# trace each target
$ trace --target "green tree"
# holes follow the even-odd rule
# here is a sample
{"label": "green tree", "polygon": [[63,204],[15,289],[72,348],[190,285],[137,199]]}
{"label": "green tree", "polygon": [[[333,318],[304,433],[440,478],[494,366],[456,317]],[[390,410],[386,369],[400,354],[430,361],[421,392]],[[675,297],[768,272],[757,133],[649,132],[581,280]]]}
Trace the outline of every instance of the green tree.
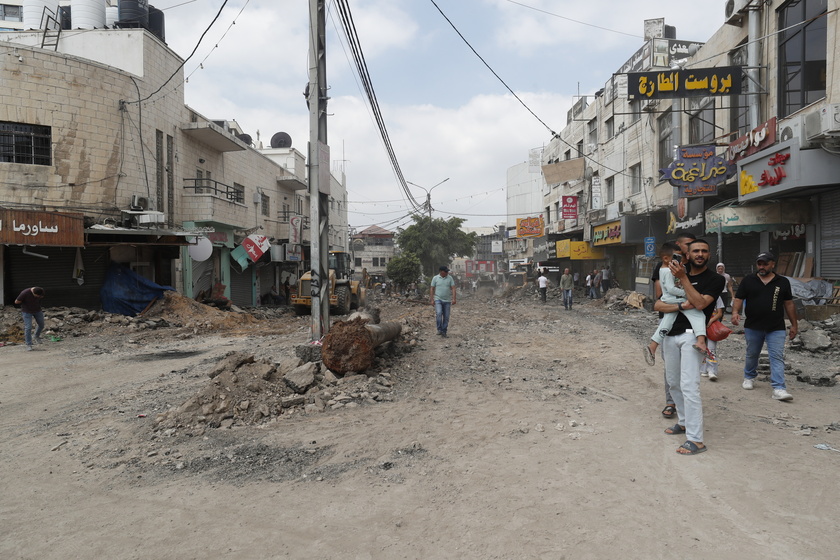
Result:
{"label": "green tree", "polygon": [[411,252],[405,252],[400,255],[393,258],[387,263],[386,271],[388,278],[399,285],[406,286],[411,283],[417,281],[422,272],[420,259]]}
{"label": "green tree", "polygon": [[447,220],[420,215],[415,215],[411,218],[416,222],[404,229],[400,229],[397,234],[397,242],[402,250],[418,256],[426,274],[430,276],[434,275],[440,265],[448,265],[455,256],[467,256],[473,253],[477,240],[477,235],[473,232],[468,234],[460,229],[463,219],[454,217]]}

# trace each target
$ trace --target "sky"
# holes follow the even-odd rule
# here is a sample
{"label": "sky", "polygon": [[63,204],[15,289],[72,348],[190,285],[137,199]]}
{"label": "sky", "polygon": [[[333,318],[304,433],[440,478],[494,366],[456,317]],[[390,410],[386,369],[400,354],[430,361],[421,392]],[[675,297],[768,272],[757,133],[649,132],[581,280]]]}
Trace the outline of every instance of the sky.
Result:
{"label": "sky", "polygon": [[[676,26],[678,39],[706,41],[723,23],[725,1],[642,0],[349,0],[352,16],[387,131],[405,179],[430,191],[435,218],[461,217],[469,227],[490,226],[505,221],[507,168],[528,160],[529,150],[548,144],[552,131],[561,132],[576,95],[593,95],[643,43],[643,20],[664,17],[667,25]],[[225,0],[155,0],[154,5],[165,12],[167,45],[185,59],[196,49],[185,65],[185,103],[212,120],[236,120],[244,131],[267,146],[273,133],[284,131],[292,137],[293,147],[305,154],[309,135],[309,113],[302,93],[308,80],[308,0],[229,0],[214,24],[210,25]],[[333,167],[345,170],[351,227],[358,231],[375,224],[393,231],[411,224],[410,208],[392,168],[350,56],[334,2],[327,0],[328,139]],[[427,192],[410,186],[417,202],[424,202]],[[492,73],[457,33],[492,67]],[[500,79],[528,106],[530,112],[507,89]]]}

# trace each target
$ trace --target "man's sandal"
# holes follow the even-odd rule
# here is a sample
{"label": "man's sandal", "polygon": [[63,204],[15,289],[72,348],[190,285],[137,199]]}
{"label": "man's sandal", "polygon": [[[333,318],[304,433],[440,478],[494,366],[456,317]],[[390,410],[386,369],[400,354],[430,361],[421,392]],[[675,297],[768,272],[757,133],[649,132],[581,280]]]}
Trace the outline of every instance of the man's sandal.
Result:
{"label": "man's sandal", "polygon": [[664,430],[665,433],[669,435],[680,435],[686,433],[686,427],[682,426],[677,423],[673,426]]}
{"label": "man's sandal", "polygon": [[[693,441],[687,441],[679,447],[676,452],[681,455],[695,455],[706,451],[707,447],[705,446],[701,447],[697,446]],[[682,452],[681,449],[687,450],[687,452]]]}
{"label": "man's sandal", "polygon": [[670,405],[665,406],[662,412],[663,417],[668,418],[672,418],[676,415],[676,410],[674,405],[668,404]]}

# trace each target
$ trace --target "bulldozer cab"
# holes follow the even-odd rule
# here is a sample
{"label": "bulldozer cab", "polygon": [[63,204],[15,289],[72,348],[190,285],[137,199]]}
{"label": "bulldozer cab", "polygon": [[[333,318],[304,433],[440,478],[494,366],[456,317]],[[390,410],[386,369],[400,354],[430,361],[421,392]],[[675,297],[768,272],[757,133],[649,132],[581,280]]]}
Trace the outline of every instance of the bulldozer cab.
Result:
{"label": "bulldozer cab", "polygon": [[334,271],[336,279],[350,279],[353,273],[351,257],[350,253],[338,251],[331,251],[329,254],[329,271]]}

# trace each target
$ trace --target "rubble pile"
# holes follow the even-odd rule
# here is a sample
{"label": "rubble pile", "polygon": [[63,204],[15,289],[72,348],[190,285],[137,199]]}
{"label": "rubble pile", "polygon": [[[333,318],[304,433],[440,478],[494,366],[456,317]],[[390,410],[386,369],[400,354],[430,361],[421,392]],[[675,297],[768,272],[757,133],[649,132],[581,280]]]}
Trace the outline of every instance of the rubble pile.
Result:
{"label": "rubble pile", "polygon": [[163,297],[154,302],[141,316],[145,318],[163,318],[174,326],[193,328],[221,329],[238,327],[256,323],[257,319],[251,314],[245,312],[225,311],[203,304],[173,291],[166,291]]}
{"label": "rubble pile", "polygon": [[287,357],[274,362],[267,360],[257,360],[254,356],[241,352],[231,352],[206,373],[211,380],[207,387],[178,407],[157,415],[154,430],[159,431],[187,429],[194,435],[203,433],[207,428],[227,428],[237,425],[251,425],[271,421],[281,415],[299,412],[315,412],[391,400],[392,376],[387,371],[372,375],[351,375],[339,378],[319,362],[303,362],[297,357]]}

